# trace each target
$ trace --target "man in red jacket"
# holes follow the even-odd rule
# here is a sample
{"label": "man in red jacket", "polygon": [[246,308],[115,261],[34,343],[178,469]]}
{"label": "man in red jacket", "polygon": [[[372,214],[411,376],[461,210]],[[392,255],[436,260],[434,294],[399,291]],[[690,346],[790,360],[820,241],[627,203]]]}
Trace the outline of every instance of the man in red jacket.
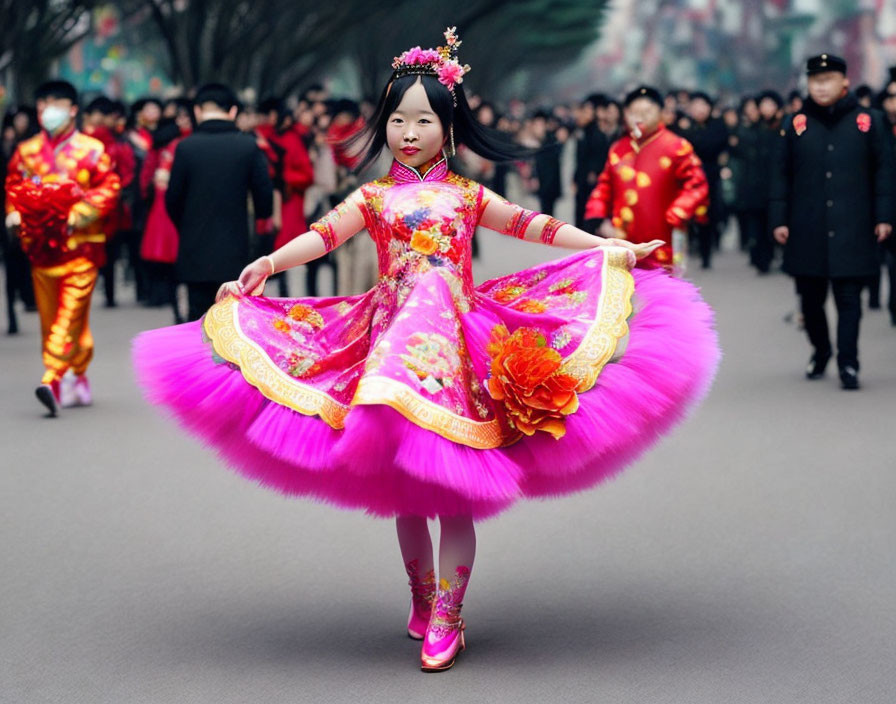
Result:
{"label": "man in red jacket", "polygon": [[[631,132],[611,145],[608,159],[586,206],[585,220],[601,219],[601,234],[638,243],[660,238],[666,243],[640,262],[639,266],[673,268],[672,230],[684,229],[690,220],[705,218],[708,204],[708,187],[701,163],[689,142],[669,131],[661,121],[662,97],[656,89],[643,85],[627,95],[624,103],[626,120]],[[685,253],[676,251],[675,255],[683,257]]]}

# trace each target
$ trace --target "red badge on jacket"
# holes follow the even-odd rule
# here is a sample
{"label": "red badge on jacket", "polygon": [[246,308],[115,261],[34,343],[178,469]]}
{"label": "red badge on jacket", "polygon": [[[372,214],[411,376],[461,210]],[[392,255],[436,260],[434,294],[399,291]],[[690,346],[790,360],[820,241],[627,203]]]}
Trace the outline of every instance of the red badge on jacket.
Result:
{"label": "red badge on jacket", "polygon": [[797,136],[799,136],[806,131],[807,127],[807,119],[805,114],[800,113],[795,115],[793,121],[793,125],[796,132]]}
{"label": "red badge on jacket", "polygon": [[871,127],[871,116],[867,113],[859,113],[856,119],[857,125],[860,131],[864,132],[868,132]]}

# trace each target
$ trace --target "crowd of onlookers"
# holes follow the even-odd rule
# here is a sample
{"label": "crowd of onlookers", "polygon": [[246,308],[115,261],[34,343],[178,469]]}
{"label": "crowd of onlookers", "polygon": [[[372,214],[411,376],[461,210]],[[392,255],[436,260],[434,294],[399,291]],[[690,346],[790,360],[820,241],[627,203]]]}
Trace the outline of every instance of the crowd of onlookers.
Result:
{"label": "crowd of onlookers", "polygon": [[[173,306],[175,320],[182,320],[176,288],[177,233],[164,208],[164,196],[177,144],[196,127],[193,106],[188,98],[143,98],[129,105],[99,95],[81,104],[80,128],[102,141],[112,156],[123,187],[121,205],[112,225],[116,233],[107,245],[108,261],[102,273],[106,306],[117,305],[116,270],[134,284],[137,301],[148,306]],[[728,220],[736,218],[740,244],[759,273],[771,270],[776,249],[765,217],[768,162],[785,117],[800,110],[804,99],[796,90],[785,97],[771,89],[744,96],[736,103],[717,101],[703,91],[674,90],[665,94],[661,117],[666,126],[691,142],[702,163],[711,190],[708,222],[692,229],[692,247],[707,268]],[[239,105],[235,123],[241,131],[252,134],[267,158],[275,193],[273,217],[254,221],[253,249],[262,255],[299,234],[370,174],[353,174],[355,161],[343,142],[362,128],[373,111],[372,102],[335,98],[317,84],[291,100],[268,98],[255,105]],[[593,93],[577,104],[536,108],[515,99],[502,108],[472,96],[469,104],[480,122],[508,133],[536,153],[528,163],[495,164],[461,148],[452,167],[497,192],[506,193],[510,176],[537,200],[542,212],[553,213],[560,197],[573,196],[575,224],[585,227],[584,207],[604,166],[610,145],[627,131],[622,103],[612,95]],[[317,296],[319,267],[333,266],[337,293],[355,292],[376,281],[375,255],[369,243],[350,243],[345,252],[337,251],[307,267],[307,293]],[[11,333],[17,329],[13,305],[17,299],[33,309],[27,260],[13,241],[3,238]],[[40,130],[34,108],[24,105],[9,109],[3,119],[2,152],[5,165],[18,143]],[[854,92],[862,104],[882,109],[891,128],[896,130],[896,80],[892,80],[878,93],[863,85]],[[572,179],[564,178],[563,155],[573,155]],[[879,305],[879,282],[871,284],[871,306]],[[286,296],[286,279],[280,276],[279,293]]]}

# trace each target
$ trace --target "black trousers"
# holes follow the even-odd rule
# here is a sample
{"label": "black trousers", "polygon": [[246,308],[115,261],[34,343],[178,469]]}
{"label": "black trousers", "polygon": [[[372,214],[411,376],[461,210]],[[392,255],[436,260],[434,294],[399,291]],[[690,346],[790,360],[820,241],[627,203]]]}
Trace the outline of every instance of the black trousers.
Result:
{"label": "black trousers", "polygon": [[742,247],[749,251],[751,264],[760,272],[767,273],[770,269],[774,253],[774,244],[771,232],[768,228],[766,210],[750,210],[739,212],[738,218]]}
{"label": "black trousers", "polygon": [[707,223],[692,223],[690,227],[691,233],[691,240],[696,239],[700,253],[702,268],[709,268],[711,265],[711,255],[718,232],[717,224],[711,221]]}
{"label": "black trousers", "polygon": [[194,321],[202,317],[214,302],[220,284],[216,282],[186,282],[188,293],[188,321]]}
{"label": "black trousers", "polygon": [[[887,248],[888,243],[878,244],[878,259],[883,264],[887,271],[889,280],[889,294],[888,307],[892,317],[896,322],[896,252]],[[869,279],[868,283],[869,293],[869,306],[877,308],[880,304],[880,292],[882,280],[880,268],[877,273]]]}
{"label": "black trousers", "polygon": [[802,313],[807,334],[817,357],[826,357],[831,355],[832,349],[824,306],[829,285],[832,290],[838,314],[837,331],[837,363],[840,368],[849,366],[859,370],[858,353],[859,324],[861,317],[861,291],[867,280],[863,278],[837,278],[796,276],[796,291],[800,295]]}

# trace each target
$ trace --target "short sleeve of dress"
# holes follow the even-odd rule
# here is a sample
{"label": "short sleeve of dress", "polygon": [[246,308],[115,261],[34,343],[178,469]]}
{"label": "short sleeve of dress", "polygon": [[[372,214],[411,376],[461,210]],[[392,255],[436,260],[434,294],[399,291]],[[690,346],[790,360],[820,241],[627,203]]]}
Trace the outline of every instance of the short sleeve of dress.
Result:
{"label": "short sleeve of dress", "polygon": [[315,222],[310,225],[309,229],[318,233],[323,239],[328,252],[334,249],[365,227],[368,217],[368,210],[365,196],[362,188],[358,188],[330,211]]}

